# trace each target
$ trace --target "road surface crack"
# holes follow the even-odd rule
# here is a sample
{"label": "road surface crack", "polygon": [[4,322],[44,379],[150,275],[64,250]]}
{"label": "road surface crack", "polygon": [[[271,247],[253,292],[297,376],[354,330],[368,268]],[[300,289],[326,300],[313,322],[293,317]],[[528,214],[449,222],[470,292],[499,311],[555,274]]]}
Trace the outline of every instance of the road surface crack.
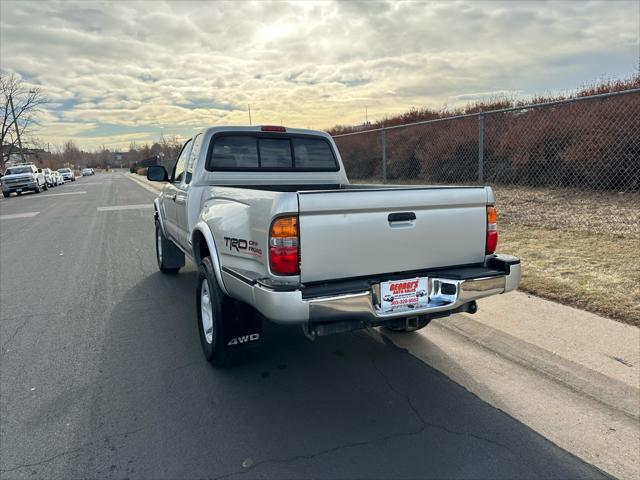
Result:
{"label": "road surface crack", "polygon": [[7,347],[24,327],[28,322],[30,320],[31,316],[27,316],[20,325],[16,328],[14,332],[4,343],[2,347],[2,357],[7,351]]}
{"label": "road surface crack", "polygon": [[[100,442],[96,440],[82,444],[74,449],[67,450],[56,454],[39,461],[31,463],[22,463],[8,469],[0,469],[0,473],[4,474],[13,472],[20,469],[34,467],[49,463],[61,457],[79,452],[86,448]],[[120,437],[126,437],[129,435],[148,429],[150,425],[149,425],[129,431],[121,432],[105,437],[110,441],[111,441]]]}
{"label": "road surface crack", "polygon": [[79,452],[88,445],[83,445],[83,446],[70,450],[59,453],[45,459],[38,461],[39,462],[21,464],[9,469],[0,469],[0,473],[8,473],[13,472],[20,469],[38,466],[48,463],[60,457],[68,455]]}
{"label": "road surface crack", "polygon": [[393,385],[388,377],[376,364],[375,360],[373,357],[371,361],[373,367],[383,380],[389,389],[396,395],[405,400],[410,410],[412,411],[419,423],[418,427],[408,431],[381,436],[366,440],[353,442],[349,442],[308,454],[302,454],[284,458],[276,458],[266,459],[255,463],[248,467],[218,476],[212,478],[215,480],[222,480],[237,475],[243,475],[263,465],[272,464],[290,463],[300,460],[310,460],[320,456],[331,454],[341,450],[370,445],[377,443],[383,443],[394,439],[419,435],[429,428],[437,429],[453,435],[470,437],[496,446],[507,450],[509,453],[514,454],[509,446],[488,438],[466,432],[455,431],[441,425],[426,421],[413,403],[410,397],[397,390]]}

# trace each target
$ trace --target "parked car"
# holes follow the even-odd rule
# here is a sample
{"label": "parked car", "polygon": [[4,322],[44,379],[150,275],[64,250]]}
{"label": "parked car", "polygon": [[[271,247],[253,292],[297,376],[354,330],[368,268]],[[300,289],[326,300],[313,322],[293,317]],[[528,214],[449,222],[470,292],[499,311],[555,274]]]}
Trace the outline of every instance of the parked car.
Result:
{"label": "parked car", "polygon": [[64,181],[70,181],[74,182],[75,180],[75,175],[74,171],[69,168],[62,168],[57,171],[60,172],[62,176]]}
{"label": "parked car", "polygon": [[3,176],[0,181],[3,195],[5,198],[10,196],[10,194],[14,192],[19,195],[26,191],[32,191],[39,194],[42,190],[47,190],[48,188],[44,174],[38,171],[37,167],[32,164],[25,164],[7,168]]}
{"label": "parked car", "polygon": [[92,168],[86,168],[82,170],[82,176],[89,176],[94,175],[94,172]]}
{"label": "parked car", "polygon": [[52,172],[54,176],[56,183],[57,187],[58,185],[62,185],[65,183],[61,173],[56,170],[53,170]]}
{"label": "parked car", "polygon": [[43,174],[45,178],[45,181],[48,187],[54,187],[57,185],[55,177],[52,170],[48,168],[41,168],[43,169],[38,169],[38,172]]}
{"label": "parked car", "polygon": [[[354,185],[349,183],[333,137],[323,132],[272,126],[252,127],[212,127],[199,132],[184,145],[170,176],[163,166],[149,166],[146,178],[167,183],[154,203],[157,264],[162,273],[176,273],[189,257],[198,267],[196,294],[197,321],[203,353],[214,366],[225,366],[236,362],[243,346],[256,344],[262,336],[262,318],[287,325],[301,325],[308,336],[315,337],[379,325],[407,333],[427,325],[432,319],[458,312],[476,313],[478,299],[515,290],[520,280],[520,261],[517,257],[495,254],[498,239],[494,191],[489,187]],[[388,301],[390,295],[399,301],[392,311],[383,308],[382,298]],[[421,289],[429,290],[427,296],[416,296]]]}

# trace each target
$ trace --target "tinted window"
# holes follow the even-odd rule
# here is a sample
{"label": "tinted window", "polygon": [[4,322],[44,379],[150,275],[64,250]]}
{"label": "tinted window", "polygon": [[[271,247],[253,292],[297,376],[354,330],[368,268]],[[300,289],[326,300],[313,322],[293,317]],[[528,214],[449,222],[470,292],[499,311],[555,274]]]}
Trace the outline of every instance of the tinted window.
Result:
{"label": "tinted window", "polygon": [[336,163],[329,143],[323,140],[307,138],[292,138],[295,157],[295,165],[297,169],[331,169],[335,167]]}
{"label": "tinted window", "polygon": [[26,173],[32,173],[32,168],[30,167],[11,167],[13,168],[8,168],[5,173],[5,175],[21,174]]}
{"label": "tinted window", "polygon": [[256,142],[256,138],[252,136],[226,136],[215,139],[212,155],[212,162],[215,168],[229,168],[234,169],[259,168]]}
{"label": "tinted window", "polygon": [[338,171],[338,166],[329,142],[322,138],[297,136],[278,138],[265,138],[265,136],[243,135],[225,135],[214,138],[209,160],[206,167],[210,170],[256,170],[260,169],[271,170],[299,170]]}
{"label": "tinted window", "polygon": [[190,151],[191,140],[189,140],[184,146],[176,162],[174,169],[172,183],[180,183],[184,175],[185,169],[186,160]]}
{"label": "tinted window", "polygon": [[260,164],[261,168],[274,168],[291,169],[293,165],[291,153],[290,139],[259,139],[260,159]]}

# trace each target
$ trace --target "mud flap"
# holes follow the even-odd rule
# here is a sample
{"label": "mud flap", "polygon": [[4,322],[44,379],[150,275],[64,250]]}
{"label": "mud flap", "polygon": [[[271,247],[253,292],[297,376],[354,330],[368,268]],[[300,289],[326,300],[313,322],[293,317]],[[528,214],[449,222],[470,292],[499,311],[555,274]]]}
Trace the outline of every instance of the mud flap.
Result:
{"label": "mud flap", "polygon": [[227,347],[242,349],[258,346],[261,342],[263,333],[262,328],[262,316],[255,310],[249,306],[235,300],[233,307],[235,314],[225,326],[224,331],[224,342]]}

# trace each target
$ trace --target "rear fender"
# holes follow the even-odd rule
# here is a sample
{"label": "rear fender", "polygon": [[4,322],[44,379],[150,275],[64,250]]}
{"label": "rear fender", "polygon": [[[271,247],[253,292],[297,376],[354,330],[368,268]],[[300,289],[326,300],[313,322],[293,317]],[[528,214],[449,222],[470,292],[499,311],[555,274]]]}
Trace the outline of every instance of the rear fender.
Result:
{"label": "rear fender", "polygon": [[206,222],[201,220],[195,226],[192,234],[190,240],[192,246],[194,262],[195,261],[197,265],[200,261],[198,249],[195,243],[196,232],[201,233],[206,243],[214,269],[216,279],[223,292],[227,295],[229,294],[223,282],[219,257],[218,252],[212,232]]}

